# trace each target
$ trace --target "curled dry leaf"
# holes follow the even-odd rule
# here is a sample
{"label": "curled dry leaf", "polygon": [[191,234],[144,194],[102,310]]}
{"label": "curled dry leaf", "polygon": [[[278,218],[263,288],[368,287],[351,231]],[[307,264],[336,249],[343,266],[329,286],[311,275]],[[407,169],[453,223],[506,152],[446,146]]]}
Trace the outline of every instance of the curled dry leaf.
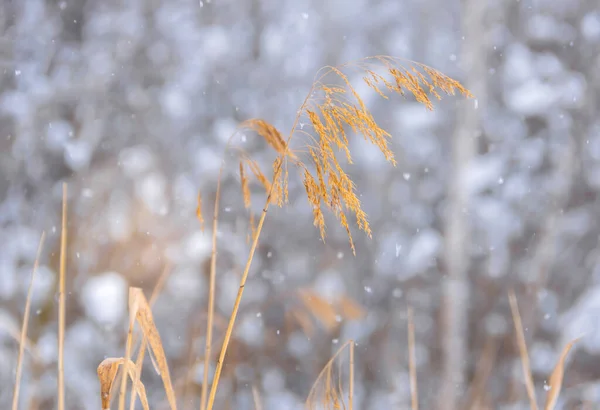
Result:
{"label": "curled dry leaf", "polygon": [[[101,362],[97,369],[97,373],[100,384],[100,390],[102,410],[110,410],[111,395],[115,380],[120,369],[125,363],[125,359],[121,357],[119,358],[107,358]],[[136,393],[139,397],[144,410],[149,410],[149,405],[144,385],[139,379],[135,365],[130,359],[126,366],[128,375],[134,383]]]}

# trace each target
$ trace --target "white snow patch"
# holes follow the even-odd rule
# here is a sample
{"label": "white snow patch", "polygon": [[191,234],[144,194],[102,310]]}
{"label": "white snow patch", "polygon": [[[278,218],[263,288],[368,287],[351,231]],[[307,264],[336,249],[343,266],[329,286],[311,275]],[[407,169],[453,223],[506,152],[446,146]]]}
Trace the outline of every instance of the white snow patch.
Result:
{"label": "white snow patch", "polygon": [[570,24],[562,23],[552,16],[548,15],[537,14],[532,17],[526,26],[526,30],[530,38],[535,40],[542,41],[561,43],[572,41],[577,33]]}
{"label": "white snow patch", "polygon": [[600,12],[596,11],[588,13],[584,16],[581,22],[581,32],[585,38],[589,41],[600,41]]}
{"label": "white snow patch", "polygon": [[398,111],[397,117],[399,121],[400,129],[404,130],[408,133],[411,131],[416,131],[434,126],[439,122],[440,118],[436,111],[431,112],[425,108],[422,104],[416,103],[404,103]]}
{"label": "white snow patch", "polygon": [[[55,272],[45,265],[41,265],[37,270],[31,300],[32,306],[37,306],[48,298],[48,295],[52,292],[55,281]],[[25,286],[29,286],[28,282],[24,287],[23,291],[26,292]]]}
{"label": "white snow patch", "polygon": [[64,158],[66,163],[72,170],[76,171],[80,171],[87,168],[89,166],[91,159],[93,150],[89,144],[86,140],[79,139],[77,140],[72,140],[68,142],[65,147]]}
{"label": "white snow patch", "polygon": [[315,290],[324,298],[327,300],[332,301],[341,295],[345,293],[345,287],[344,282],[338,271],[328,270],[321,275],[317,278],[314,286]]}
{"label": "white snow patch", "polygon": [[486,155],[474,159],[468,167],[463,175],[467,187],[470,194],[476,194],[493,187],[498,184],[498,181],[501,177],[504,170],[504,163],[503,159],[495,155]]}
{"label": "white snow patch", "polygon": [[511,91],[508,91],[505,97],[506,104],[515,112],[525,115],[542,115],[548,112],[556,102],[558,98],[556,90],[551,86],[536,79],[527,82]]}
{"label": "white snow patch", "polygon": [[51,151],[58,152],[62,150],[66,143],[70,140],[73,135],[73,129],[70,123],[66,121],[58,120],[49,123],[46,132],[46,145]]}
{"label": "white snow patch", "polygon": [[407,257],[407,268],[413,272],[419,272],[424,270],[430,266],[439,253],[442,247],[442,242],[441,235],[436,231],[432,229],[427,229],[420,232],[413,242]]}
{"label": "white snow patch", "polygon": [[256,315],[249,315],[240,321],[236,334],[239,338],[247,344],[252,347],[261,347],[264,343],[264,325],[262,317],[256,317]]}
{"label": "white snow patch", "polygon": [[509,47],[506,52],[506,57],[504,67],[504,76],[509,85],[522,83],[529,80],[535,76],[535,73],[533,64],[533,60],[530,49],[521,43],[517,43]]}
{"label": "white snow patch", "polygon": [[203,46],[202,53],[208,60],[215,60],[227,55],[232,46],[230,37],[224,26],[212,26],[203,30]]}
{"label": "white snow patch", "polygon": [[122,150],[119,156],[119,160],[124,172],[128,177],[133,178],[137,177],[141,174],[148,171],[155,163],[155,157],[149,146],[141,145]]}
{"label": "white snow patch", "polygon": [[210,237],[201,232],[194,232],[186,239],[185,250],[186,254],[190,260],[199,262],[203,260],[209,253],[211,249]]}
{"label": "white snow patch", "polygon": [[285,386],[285,378],[279,369],[271,368],[263,372],[263,376],[262,380],[263,390],[270,392],[277,392],[283,390]]}
{"label": "white snow patch", "polygon": [[161,99],[161,104],[166,113],[171,117],[177,119],[183,119],[189,117],[191,110],[190,100],[183,90],[175,86],[171,86],[164,90]]}
{"label": "white snow patch", "polygon": [[[108,216],[107,220],[109,233],[111,238],[116,241],[125,241],[129,239],[133,232],[133,226],[131,218],[129,216],[127,203],[116,201],[112,201],[107,212]],[[123,198],[124,202],[127,199]]]}
{"label": "white snow patch", "polygon": [[166,191],[167,187],[167,182],[165,177],[160,173],[154,172],[141,180],[136,186],[136,192],[147,208],[156,214],[165,214],[167,206],[167,195]]}
{"label": "white snow patch", "polygon": [[202,276],[198,274],[197,269],[190,267],[185,267],[179,269],[172,274],[169,280],[168,285],[170,292],[182,300],[189,300],[198,297],[205,284]]}
{"label": "white snow patch", "polygon": [[114,326],[120,322],[125,315],[127,304],[127,283],[123,277],[115,272],[107,272],[100,275],[92,277],[84,284],[81,293],[81,302],[88,316],[99,322]]}

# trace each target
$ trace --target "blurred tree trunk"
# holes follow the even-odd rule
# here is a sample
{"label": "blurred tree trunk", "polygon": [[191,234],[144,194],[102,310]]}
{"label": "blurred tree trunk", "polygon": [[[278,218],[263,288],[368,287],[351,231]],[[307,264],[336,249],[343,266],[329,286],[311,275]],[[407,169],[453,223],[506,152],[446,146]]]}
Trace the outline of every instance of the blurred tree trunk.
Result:
{"label": "blurred tree trunk", "polygon": [[441,313],[442,373],[438,409],[443,410],[454,410],[460,407],[458,401],[465,391],[468,338],[469,272],[471,241],[469,215],[470,195],[466,180],[472,160],[476,154],[476,144],[479,133],[479,114],[476,108],[483,102],[485,90],[486,61],[483,22],[485,3],[479,0],[462,0],[463,29],[461,61],[466,74],[465,84],[477,99],[475,103],[471,99],[462,103],[458,112],[457,123],[453,140],[452,164],[453,168],[448,189],[448,206],[445,217],[445,250],[444,259],[447,275],[443,281]]}

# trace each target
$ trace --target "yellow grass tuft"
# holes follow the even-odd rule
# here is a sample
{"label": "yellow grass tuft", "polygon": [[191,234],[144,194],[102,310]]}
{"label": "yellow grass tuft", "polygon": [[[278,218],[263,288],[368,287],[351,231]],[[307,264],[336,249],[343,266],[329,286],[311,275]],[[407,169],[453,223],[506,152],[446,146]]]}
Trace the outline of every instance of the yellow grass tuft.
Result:
{"label": "yellow grass tuft", "polygon": [[[253,131],[263,138],[280,155],[273,164],[274,176],[270,184],[256,163],[246,158],[251,170],[260,181],[271,198],[271,202],[280,206],[288,202],[288,159],[301,169],[308,201],[313,209],[314,225],[318,227],[323,241],[325,237],[325,223],[322,206],[330,210],[347,233],[351,249],[356,253],[348,219],[349,213],[355,217],[358,228],[371,237],[371,229],[366,215],[362,209],[355,185],[341,165],[337,152],[342,153],[348,163],[352,163],[348,131],[362,135],[365,140],[379,148],[386,160],[396,165],[394,155],[389,146],[391,135],[379,126],[361,97],[352,84],[346,72],[357,70],[362,71],[364,82],[379,95],[388,100],[386,93],[394,93],[404,96],[411,95],[428,109],[433,109],[433,99],[441,99],[441,93],[452,95],[458,93],[471,98],[471,93],[457,81],[428,66],[412,62],[406,67],[400,59],[384,56],[377,56],[336,67],[326,67],[319,71],[307,98],[301,106],[287,141],[274,126],[262,119],[253,119],[243,122],[239,128]],[[308,138],[305,148],[307,157],[303,163],[288,147],[290,139],[295,135]],[[299,127],[300,118],[306,118],[309,127]],[[308,160],[310,167],[304,163]]]}
{"label": "yellow grass tuft", "polygon": [[314,174],[302,163],[297,164],[304,170],[304,185],[309,203],[313,208],[314,225],[319,228],[322,239],[325,240],[325,224],[321,206],[328,208],[347,232],[351,248],[354,254],[355,249],[346,212],[354,216],[359,229],[363,231],[370,237],[371,231],[367,217],[362,208],[353,182],[342,167],[336,152],[341,152],[348,163],[352,164],[352,159],[347,131],[362,135],[364,139],[379,148],[386,160],[396,165],[394,155],[389,146],[391,135],[379,126],[344,71],[357,68],[367,74],[363,78],[367,85],[387,100],[386,91],[404,95],[408,93],[429,109],[434,108],[430,95],[439,100],[440,96],[437,90],[450,94],[460,93],[470,97],[470,93],[458,82],[429,67],[414,63],[410,70],[400,64],[400,60],[389,57],[378,56],[363,60],[358,63],[344,65],[340,67],[326,67],[313,85],[310,98],[303,105],[301,114],[306,116],[312,128],[313,134],[293,128],[292,134],[297,133],[310,136],[307,150]]}

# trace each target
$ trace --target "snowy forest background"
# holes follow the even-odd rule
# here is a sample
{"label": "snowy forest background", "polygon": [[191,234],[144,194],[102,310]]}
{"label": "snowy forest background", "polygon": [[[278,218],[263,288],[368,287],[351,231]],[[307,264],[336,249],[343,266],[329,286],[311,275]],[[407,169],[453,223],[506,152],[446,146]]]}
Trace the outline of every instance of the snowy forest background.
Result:
{"label": "snowy forest background", "polygon": [[[252,117],[262,117],[287,133],[318,69],[381,53],[422,62],[464,82],[476,99],[446,98],[430,113],[410,99],[365,97],[381,125],[391,133],[399,164],[392,168],[380,154],[357,139],[352,174],[373,227],[372,241],[356,231],[357,257],[352,256],[344,230],[330,220],[326,244],[321,241],[300,183],[291,185],[290,205],[270,212],[251,273],[219,397],[220,408],[253,409],[252,385],[259,389],[265,409],[299,409],[325,361],[349,338],[356,339],[356,409],[409,409],[406,306],[415,310],[417,369],[422,409],[464,409],[481,356],[494,359],[481,408],[528,408],[506,292],[515,289],[522,314],[539,398],[547,387],[547,379],[565,343],[585,333],[571,355],[558,409],[600,403],[600,116],[600,11],[596,0],[323,0],[4,0],[0,7],[0,374],[0,403],[10,403],[18,345],[10,334],[20,327],[30,273],[41,232],[49,234],[34,291],[30,333],[35,356],[27,356],[22,395],[43,410],[55,408],[57,336],[56,295],[62,181],[69,185],[69,241],[66,352],[67,409],[99,409],[96,367],[105,357],[123,355],[127,313],[126,286],[140,286],[150,293],[162,271],[170,266],[169,278],[154,308],[175,381],[195,399],[201,383],[210,232],[201,233],[195,214],[197,192],[203,193],[206,217],[210,220],[222,150],[237,124]],[[235,164],[225,177],[219,236],[217,314],[224,320],[229,316],[247,253],[247,215],[239,194],[240,184]],[[314,327],[301,326],[286,313],[296,309],[291,293],[305,287],[327,299],[344,295],[364,308],[363,318],[338,317],[339,325],[331,326],[313,317]],[[244,145],[266,169],[273,154],[265,143],[249,135]],[[143,376],[153,403],[163,402],[160,379],[147,368]],[[191,358],[199,362],[192,368],[191,385],[182,387]]]}

